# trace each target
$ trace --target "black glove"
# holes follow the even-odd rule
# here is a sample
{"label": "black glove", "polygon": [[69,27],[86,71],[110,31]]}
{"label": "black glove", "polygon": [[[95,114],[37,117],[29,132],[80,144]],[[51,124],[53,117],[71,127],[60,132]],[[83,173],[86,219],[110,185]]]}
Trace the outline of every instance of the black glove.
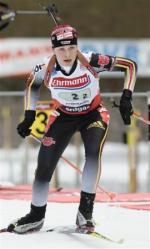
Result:
{"label": "black glove", "polygon": [[24,119],[17,127],[18,134],[22,137],[25,138],[25,137],[30,135],[31,129],[29,129],[30,127],[33,123],[35,119],[36,111],[32,110],[27,110],[25,111],[25,115]]}
{"label": "black glove", "polygon": [[131,116],[133,112],[132,103],[131,105],[132,95],[132,91],[128,90],[129,89],[124,89],[120,100],[120,104],[119,109],[123,120],[125,125],[129,125],[131,124],[131,120],[130,116]]}

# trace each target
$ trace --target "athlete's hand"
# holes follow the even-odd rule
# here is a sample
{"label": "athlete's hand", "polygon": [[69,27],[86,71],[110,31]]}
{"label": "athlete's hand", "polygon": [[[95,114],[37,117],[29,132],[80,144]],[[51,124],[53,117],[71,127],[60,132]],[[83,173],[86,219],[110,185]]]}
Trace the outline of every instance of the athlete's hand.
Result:
{"label": "athlete's hand", "polygon": [[132,103],[131,104],[132,96],[132,91],[128,90],[129,89],[124,89],[120,100],[120,104],[119,109],[123,120],[125,125],[130,125],[131,123],[131,116],[133,112]]}
{"label": "athlete's hand", "polygon": [[35,119],[36,112],[33,110],[26,110],[25,112],[25,116],[23,121],[17,126],[17,131],[20,136],[24,138],[27,136],[29,136],[31,132],[31,129],[30,128],[33,123]]}

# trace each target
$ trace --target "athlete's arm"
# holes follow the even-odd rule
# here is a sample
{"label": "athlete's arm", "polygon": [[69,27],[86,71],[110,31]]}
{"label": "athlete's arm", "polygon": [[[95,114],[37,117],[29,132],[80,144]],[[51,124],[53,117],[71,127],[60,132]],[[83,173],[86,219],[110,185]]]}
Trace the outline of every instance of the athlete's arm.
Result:
{"label": "athlete's arm", "polygon": [[131,116],[133,111],[131,102],[132,100],[132,93],[134,89],[135,83],[136,81],[137,67],[136,63],[132,60],[126,58],[120,57],[107,56],[98,54],[92,54],[91,57],[90,62],[91,66],[95,67],[100,69],[100,71],[121,71],[125,73],[124,80],[123,90],[122,95],[120,101],[120,107],[119,107],[121,115],[125,124],[128,125],[131,123],[130,115]]}
{"label": "athlete's arm", "polygon": [[135,62],[133,60],[124,58],[122,57],[116,57],[115,60],[115,64],[114,62],[113,69],[111,70],[116,71],[120,71],[125,72],[124,87],[124,89],[129,89],[127,90],[133,91],[134,89],[135,84],[136,80],[137,70],[137,66]]}
{"label": "athlete's arm", "polygon": [[25,91],[25,110],[34,110],[36,109],[36,105],[39,98],[39,91],[44,79],[45,69],[45,64],[37,64],[35,68],[31,73],[28,79],[27,80],[26,84],[27,84]]}
{"label": "athlete's arm", "polygon": [[137,70],[137,66],[135,62],[133,60],[124,58],[122,57],[115,57],[106,55],[96,54],[92,54],[91,57],[90,61],[90,65],[99,69],[99,72],[104,71],[121,71],[125,73],[124,85],[123,88],[126,89],[133,91],[134,89],[136,78]]}
{"label": "athlete's arm", "polygon": [[31,128],[30,128],[33,123],[35,119],[36,113],[36,104],[38,100],[39,94],[39,90],[42,84],[44,75],[42,68],[43,65],[37,65],[34,70],[30,75],[27,81],[27,86],[25,92],[25,107],[24,118],[22,122],[18,124],[17,129],[19,135],[24,138],[27,136],[29,136],[31,131]]}
{"label": "athlete's arm", "polygon": [[106,71],[112,71],[113,66],[115,61],[115,57],[110,56],[106,55],[104,55],[92,53],[90,59],[89,63],[90,63],[91,66],[97,68],[99,72]]}

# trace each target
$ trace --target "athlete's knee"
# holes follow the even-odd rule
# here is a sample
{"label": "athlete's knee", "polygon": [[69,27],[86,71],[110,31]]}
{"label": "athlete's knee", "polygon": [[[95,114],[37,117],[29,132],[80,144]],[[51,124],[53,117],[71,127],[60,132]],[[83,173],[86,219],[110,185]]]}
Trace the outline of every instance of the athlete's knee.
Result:
{"label": "athlete's knee", "polygon": [[50,182],[50,181],[52,177],[53,173],[54,170],[49,167],[49,165],[47,165],[43,163],[42,167],[41,165],[38,165],[38,166],[35,173],[35,179],[37,179],[39,181],[43,181]]}
{"label": "athlete's knee", "polygon": [[95,159],[99,157],[99,153],[100,151],[99,146],[93,145],[94,146],[90,146],[90,147],[86,149],[86,155],[85,153],[86,159]]}

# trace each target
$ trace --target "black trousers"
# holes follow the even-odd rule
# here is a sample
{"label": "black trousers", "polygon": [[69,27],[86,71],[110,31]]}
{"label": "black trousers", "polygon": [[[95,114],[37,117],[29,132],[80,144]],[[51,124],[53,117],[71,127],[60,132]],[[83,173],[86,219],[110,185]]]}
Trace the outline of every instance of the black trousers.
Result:
{"label": "black trousers", "polygon": [[107,124],[103,120],[100,113],[97,109],[87,114],[81,115],[70,115],[60,112],[60,114],[55,121],[50,127],[46,133],[43,139],[40,149],[38,157],[38,164],[35,176],[35,180],[43,182],[48,182],[50,181],[58,161],[69,142],[72,136],[76,131],[80,132],[83,142],[85,150],[85,163],[82,178],[82,191],[94,193],[96,189],[100,175],[101,168],[101,164],[100,162],[103,145],[107,134]]}

